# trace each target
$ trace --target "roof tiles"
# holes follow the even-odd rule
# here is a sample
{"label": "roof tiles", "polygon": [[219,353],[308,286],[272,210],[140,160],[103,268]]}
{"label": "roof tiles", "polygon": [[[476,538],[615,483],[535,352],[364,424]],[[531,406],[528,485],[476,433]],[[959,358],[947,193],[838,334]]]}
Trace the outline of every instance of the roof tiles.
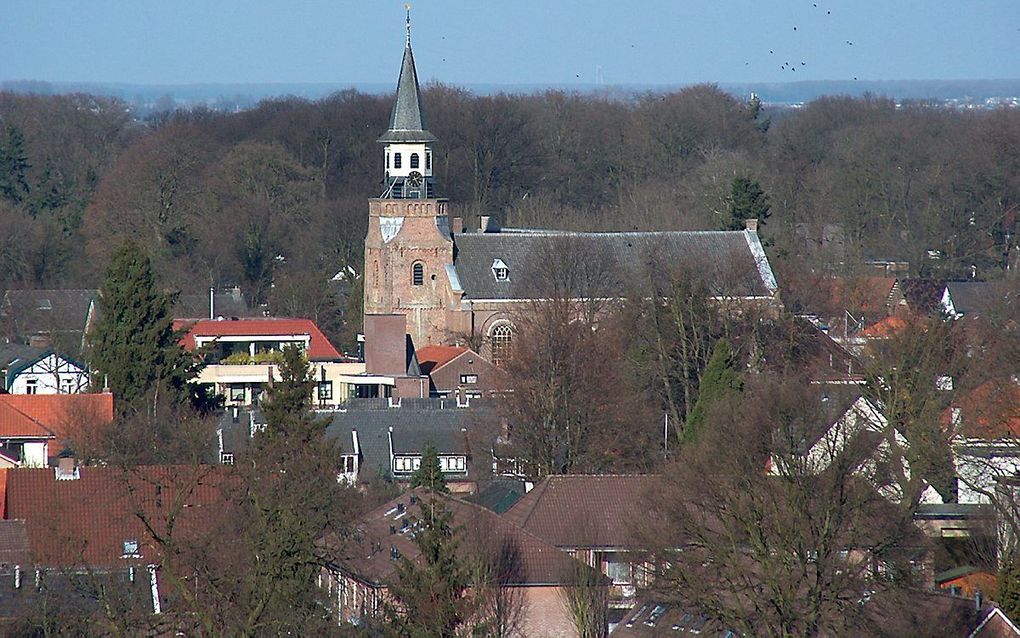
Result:
{"label": "roof tiles", "polygon": [[181,342],[187,350],[195,350],[195,337],[256,336],[272,336],[289,337],[303,335],[309,335],[310,343],[307,355],[310,361],[335,361],[344,359],[312,320],[300,318],[257,318],[233,320],[198,320],[193,322],[178,320],[173,323],[176,330],[188,329]]}

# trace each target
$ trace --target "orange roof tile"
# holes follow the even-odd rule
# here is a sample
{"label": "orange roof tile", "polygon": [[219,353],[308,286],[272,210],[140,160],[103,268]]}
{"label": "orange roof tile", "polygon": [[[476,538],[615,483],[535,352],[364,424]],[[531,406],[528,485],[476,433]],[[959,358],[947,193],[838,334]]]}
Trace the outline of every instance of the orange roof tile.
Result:
{"label": "orange roof tile", "polygon": [[329,361],[340,360],[344,358],[330,342],[312,320],[299,318],[258,318],[234,320],[205,320],[193,321],[175,320],[173,326],[175,330],[185,329],[189,331],[181,338],[181,343],[188,351],[195,350],[195,337],[244,336],[282,336],[309,335],[310,343],[307,355],[310,361]]}
{"label": "orange roof tile", "polygon": [[93,394],[18,395],[20,394],[0,395],[0,405],[12,408],[36,422],[58,437],[63,438],[72,437],[74,428],[84,425],[92,426],[111,423],[114,419],[114,399],[112,393],[97,393]]}
{"label": "orange roof tile", "polygon": [[943,423],[969,438],[990,440],[1020,437],[1020,385],[1009,379],[998,381],[988,381],[955,401],[953,406],[943,413]]}
{"label": "orange roof tile", "polygon": [[55,435],[40,423],[12,406],[5,401],[10,397],[15,397],[20,395],[0,395],[0,437],[5,438],[51,438]]}
{"label": "orange roof tile", "polygon": [[904,317],[897,315],[892,315],[885,318],[863,330],[860,334],[865,337],[879,339],[892,337],[907,327],[909,323]]}
{"label": "orange roof tile", "polygon": [[418,361],[423,373],[427,374],[431,371],[436,369],[444,365],[458,356],[470,350],[465,347],[441,345],[431,345],[420,348],[416,352]]}

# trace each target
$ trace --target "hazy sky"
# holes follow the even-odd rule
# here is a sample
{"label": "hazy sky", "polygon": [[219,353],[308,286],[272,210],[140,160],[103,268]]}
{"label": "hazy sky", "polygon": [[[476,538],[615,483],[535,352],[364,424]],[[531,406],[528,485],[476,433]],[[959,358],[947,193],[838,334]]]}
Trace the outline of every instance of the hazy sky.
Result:
{"label": "hazy sky", "polygon": [[[413,40],[420,78],[458,84],[566,84],[596,82],[597,68],[607,84],[676,84],[705,81],[728,82],[870,79],[961,79],[1020,78],[1020,0],[645,0],[519,0],[495,2],[484,0],[421,0],[412,4]],[[144,83],[395,82],[403,40],[403,1],[287,0],[241,2],[230,0],[0,0],[0,80],[90,81]]]}

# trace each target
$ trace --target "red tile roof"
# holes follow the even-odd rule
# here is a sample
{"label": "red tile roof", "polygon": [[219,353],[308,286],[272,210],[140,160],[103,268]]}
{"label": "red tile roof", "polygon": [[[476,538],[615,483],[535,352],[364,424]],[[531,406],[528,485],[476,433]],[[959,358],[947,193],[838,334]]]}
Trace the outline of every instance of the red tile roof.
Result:
{"label": "red tile roof", "polygon": [[4,405],[11,407],[41,425],[61,439],[75,438],[78,428],[109,424],[114,420],[114,399],[112,393],[98,393],[94,394],[16,395],[0,395],[0,415]]}
{"label": "red tile roof", "polygon": [[952,407],[946,410],[943,415],[943,423],[969,438],[991,440],[1020,437],[1020,385],[1010,379],[996,381],[987,381],[969,393],[957,399]]}
{"label": "red tile roof", "polygon": [[909,326],[910,322],[904,317],[897,315],[890,315],[861,331],[861,336],[880,339],[892,337]]}
{"label": "red tile roof", "polygon": [[444,365],[458,356],[470,350],[465,347],[441,345],[430,345],[417,350],[416,354],[418,361],[423,373],[426,374]]}
{"label": "red tile roof", "polygon": [[643,495],[656,477],[639,475],[565,475],[547,477],[506,512],[504,517],[547,542],[562,548],[607,547],[627,547],[632,545],[632,526],[640,521],[642,516]]}
{"label": "red tile roof", "polygon": [[0,395],[0,438],[50,438],[55,435],[40,423],[17,409],[8,403],[6,399],[20,395]]}
{"label": "red tile roof", "polygon": [[297,318],[257,318],[255,319],[223,320],[204,320],[192,321],[176,320],[173,325],[175,330],[185,329],[189,331],[181,338],[181,343],[188,351],[195,350],[195,337],[244,336],[274,336],[287,337],[307,334],[310,338],[310,345],[307,354],[310,361],[332,361],[344,359],[312,320]]}
{"label": "red tile roof", "polygon": [[[87,466],[78,468],[80,478],[76,480],[56,480],[55,468],[33,469],[20,468],[7,473],[7,519],[25,519],[33,559],[37,565],[45,567],[110,567],[159,562],[159,552],[137,513],[145,514],[159,533],[165,533],[168,511],[182,500],[186,505],[175,524],[184,538],[216,517],[209,515],[224,510],[219,488],[225,475],[221,467],[141,466],[129,470],[111,466]],[[139,541],[138,557],[124,557],[124,541]]]}

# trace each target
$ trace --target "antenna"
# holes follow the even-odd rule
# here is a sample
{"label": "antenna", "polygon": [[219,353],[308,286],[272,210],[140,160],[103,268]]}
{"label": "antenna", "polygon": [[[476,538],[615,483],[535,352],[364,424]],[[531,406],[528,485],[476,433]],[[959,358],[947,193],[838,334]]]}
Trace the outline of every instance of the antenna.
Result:
{"label": "antenna", "polygon": [[410,12],[412,5],[408,3],[404,5],[406,13],[406,46],[410,48],[411,40],[411,31]]}

